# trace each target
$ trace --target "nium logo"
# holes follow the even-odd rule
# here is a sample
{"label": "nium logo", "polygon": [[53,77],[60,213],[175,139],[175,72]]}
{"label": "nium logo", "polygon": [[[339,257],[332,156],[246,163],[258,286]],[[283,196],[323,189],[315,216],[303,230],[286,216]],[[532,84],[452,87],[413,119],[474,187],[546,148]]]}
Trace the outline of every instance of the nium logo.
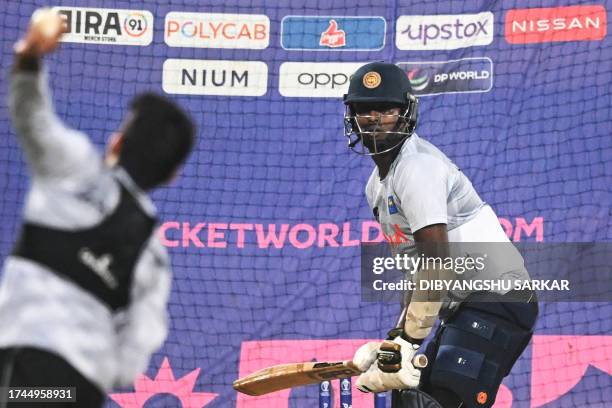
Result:
{"label": "nium logo", "polygon": [[259,61],[209,60],[167,59],[163,65],[163,72],[162,85],[165,92],[171,94],[214,95],[239,96],[263,96],[267,90],[268,69],[266,63]]}
{"label": "nium logo", "polygon": [[505,21],[505,36],[507,41],[514,44],[529,43],[576,41],[594,41],[601,40],[606,36],[607,28],[607,16],[605,8],[600,5],[592,5],[588,6],[577,6],[550,8],[517,9],[508,11]]}
{"label": "nium logo", "polygon": [[483,12],[478,14],[448,15],[430,15],[400,16],[397,21],[396,28],[396,45],[399,50],[445,50],[492,44],[493,38],[494,17],[492,12]]}
{"label": "nium logo", "polygon": [[300,62],[286,62],[280,65],[279,86],[279,92],[282,96],[289,97],[341,97],[347,92],[350,76],[361,66],[366,63],[336,63]]}
{"label": "nium logo", "polygon": [[284,49],[293,50],[338,51],[362,51],[379,50],[383,48],[385,43],[386,23],[385,19],[381,17],[343,16],[285,16],[281,23],[281,45]]}
{"label": "nium logo", "polygon": [[492,60],[486,58],[469,58],[445,61],[421,62],[401,62],[396,64],[405,71],[412,86],[414,93],[420,96],[447,93],[488,92],[492,87],[493,65]]}
{"label": "nium logo", "polygon": [[264,15],[234,14],[224,14],[171,12],[166,15],[165,22],[164,36],[166,44],[173,47],[217,48],[244,49],[264,49],[268,47],[270,35],[270,19]]}
{"label": "nium logo", "polygon": [[153,34],[153,16],[149,11],[141,10],[128,10],[93,8],[65,7],[53,7],[66,22],[67,31],[62,37],[61,42],[92,43],[100,43],[118,45],[131,45],[146,46],[152,42]]}

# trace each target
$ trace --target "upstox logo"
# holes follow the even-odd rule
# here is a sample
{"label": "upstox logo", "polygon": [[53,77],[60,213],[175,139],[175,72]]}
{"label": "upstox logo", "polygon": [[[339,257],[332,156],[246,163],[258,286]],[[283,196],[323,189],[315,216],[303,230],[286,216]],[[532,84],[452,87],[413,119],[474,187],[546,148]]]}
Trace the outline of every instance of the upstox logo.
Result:
{"label": "upstox logo", "polygon": [[67,31],[61,38],[61,42],[94,43],[121,45],[131,45],[146,46],[152,42],[153,34],[153,16],[149,11],[141,10],[108,9],[96,8],[64,7],[55,7],[54,9],[66,21]]}
{"label": "upstox logo", "polygon": [[342,97],[348,90],[350,76],[365,63],[349,63],[335,62],[331,63],[317,62],[286,62],[280,65],[279,86],[279,92],[282,96],[289,97],[306,97],[310,98],[327,97]]}
{"label": "upstox logo", "polygon": [[400,16],[397,21],[396,28],[396,47],[401,50],[445,50],[492,44],[493,38],[494,17],[492,12],[483,12],[478,14],[446,15],[428,15]]}
{"label": "upstox logo", "polygon": [[516,9],[508,11],[505,20],[505,37],[508,42],[516,44],[527,43],[558,42],[569,41],[593,41],[602,40],[606,35],[607,30],[606,9],[600,5],[588,5],[586,6],[577,6],[549,8]]}
{"label": "upstox logo", "polygon": [[262,61],[211,60],[167,59],[163,65],[162,87],[165,92],[171,94],[209,95],[242,96],[263,96],[267,90],[268,66]]}
{"label": "upstox logo", "polygon": [[217,48],[234,49],[264,49],[268,47],[270,36],[270,19],[264,15],[234,14],[202,13],[170,12],[166,16],[165,21],[164,36],[166,44],[173,47]]}

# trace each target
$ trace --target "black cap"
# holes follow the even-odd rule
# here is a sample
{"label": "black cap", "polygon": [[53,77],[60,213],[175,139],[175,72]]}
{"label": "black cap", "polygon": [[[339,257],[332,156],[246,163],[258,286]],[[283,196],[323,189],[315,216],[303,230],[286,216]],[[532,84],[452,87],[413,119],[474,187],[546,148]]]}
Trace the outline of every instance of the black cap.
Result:
{"label": "black cap", "polygon": [[403,105],[408,104],[408,94],[413,94],[412,89],[408,78],[406,72],[394,64],[382,62],[373,62],[360,67],[350,78],[348,93],[344,95],[344,104],[373,102],[374,103],[395,103]]}

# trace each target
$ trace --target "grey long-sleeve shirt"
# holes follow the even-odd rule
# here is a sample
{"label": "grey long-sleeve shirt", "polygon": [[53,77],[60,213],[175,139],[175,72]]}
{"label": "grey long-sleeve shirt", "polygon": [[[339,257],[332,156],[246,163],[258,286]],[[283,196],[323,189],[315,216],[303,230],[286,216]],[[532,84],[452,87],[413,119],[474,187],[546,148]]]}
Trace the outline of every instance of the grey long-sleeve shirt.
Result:
{"label": "grey long-sleeve shirt", "polygon": [[[130,385],[138,374],[146,370],[151,354],[161,346],[167,334],[167,316],[166,307],[170,289],[171,274],[167,252],[155,231],[148,240],[135,265],[130,304],[122,312],[114,313],[94,296],[40,264],[23,258],[9,256],[5,262],[0,291],[0,347],[30,346],[46,350],[61,356],[87,378],[105,391],[116,385]],[[45,73],[21,72],[12,75],[9,96],[11,118],[31,172],[31,187],[27,194],[24,212],[24,221],[63,230],[75,230],[92,227],[115,210],[120,198],[120,183],[128,189],[150,216],[155,214],[155,207],[146,194],[140,191],[124,169],[107,167],[86,135],[64,125],[54,112]]]}

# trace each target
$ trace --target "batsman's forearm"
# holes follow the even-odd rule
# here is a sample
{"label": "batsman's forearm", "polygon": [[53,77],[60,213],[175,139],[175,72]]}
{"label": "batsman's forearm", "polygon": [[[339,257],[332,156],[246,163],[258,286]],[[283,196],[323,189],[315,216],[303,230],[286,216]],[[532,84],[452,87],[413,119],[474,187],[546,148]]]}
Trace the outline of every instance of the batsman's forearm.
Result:
{"label": "batsman's forearm", "polygon": [[404,331],[406,335],[415,340],[419,341],[425,339],[431,331],[437,319],[442,304],[440,301],[428,302],[416,302],[412,301],[408,307],[404,324]]}
{"label": "batsman's forearm", "polygon": [[[431,282],[437,280],[441,280],[452,279],[452,272],[446,269],[435,266],[418,271],[416,275],[416,288],[412,294],[411,301],[407,309],[404,324],[404,332],[411,338],[419,340],[424,339],[429,334],[437,319],[442,305],[442,302],[447,293],[445,290],[424,290],[420,289],[432,287]],[[424,286],[422,283],[428,283]]]}

